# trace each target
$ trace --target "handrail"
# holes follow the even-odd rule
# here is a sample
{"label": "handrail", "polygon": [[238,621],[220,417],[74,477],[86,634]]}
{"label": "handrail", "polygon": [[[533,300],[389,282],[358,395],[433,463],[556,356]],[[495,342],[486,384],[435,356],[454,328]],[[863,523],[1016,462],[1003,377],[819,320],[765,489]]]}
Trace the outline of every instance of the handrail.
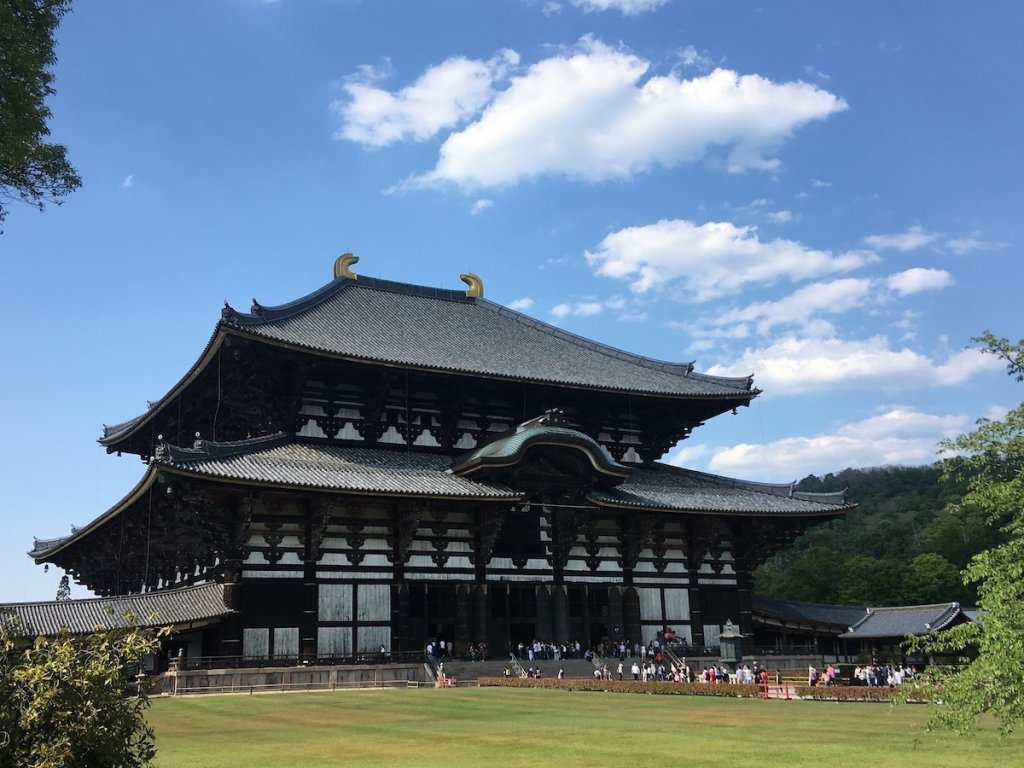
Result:
{"label": "handrail", "polygon": [[169,659],[168,671],[228,668],[250,668],[304,666],[373,665],[401,663],[417,663],[423,661],[423,651],[417,651],[380,653],[367,651],[362,653],[320,655],[312,657],[266,655],[205,656],[197,657],[176,656]]}
{"label": "handrail", "polygon": [[526,679],[528,676],[526,671],[522,666],[514,654],[510,654],[510,669],[517,677]]}

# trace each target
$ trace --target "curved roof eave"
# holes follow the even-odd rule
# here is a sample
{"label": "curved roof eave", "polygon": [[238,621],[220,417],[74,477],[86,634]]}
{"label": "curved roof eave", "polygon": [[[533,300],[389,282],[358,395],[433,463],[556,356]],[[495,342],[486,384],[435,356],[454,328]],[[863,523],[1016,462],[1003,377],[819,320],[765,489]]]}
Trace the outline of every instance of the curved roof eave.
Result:
{"label": "curved roof eave", "polygon": [[112,450],[114,445],[134,435],[154,416],[161,411],[205,370],[218,351],[223,339],[229,335],[232,329],[222,321],[218,321],[209,341],[197,360],[180,380],[162,397],[151,404],[146,412],[125,422],[104,428],[104,435],[97,441],[102,445]]}
{"label": "curved roof eave", "polygon": [[[158,472],[155,466],[151,464],[144,475],[132,490],[124,497],[103,514],[81,528],[74,529],[71,535],[57,539],[45,540],[36,539],[36,547],[27,553],[37,564],[41,564],[48,559],[120,515],[126,509],[135,503],[150,489],[157,478]],[[40,543],[51,545],[43,549],[37,548]]]}

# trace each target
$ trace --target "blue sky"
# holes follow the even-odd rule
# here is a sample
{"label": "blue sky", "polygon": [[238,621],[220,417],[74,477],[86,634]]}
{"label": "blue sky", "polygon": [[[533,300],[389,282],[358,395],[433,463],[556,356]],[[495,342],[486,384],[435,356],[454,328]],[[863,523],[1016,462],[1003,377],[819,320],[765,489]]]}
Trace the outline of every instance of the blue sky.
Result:
{"label": "blue sky", "polygon": [[85,182],[59,209],[12,208],[0,240],[0,296],[10,325],[0,405],[9,436],[1,447],[7,528],[0,547],[0,601],[51,599],[60,575],[27,560],[33,536],[59,536],[101,514],[131,488],[145,470],[138,458],[109,456],[95,443],[103,425],[133,417],[167,390],[195,360],[214,327],[223,299],[244,310],[253,296],[266,306],[297,298],[328,282],[336,255],[355,251],[360,274],[458,289],[460,271],[482,275],[487,297],[588,337],[664,360],[695,360],[698,371],[754,376],[764,393],[749,409],[711,421],[667,456],[674,463],[739,477],[782,482],[853,466],[929,463],[938,441],[1017,404],[1021,394],[995,361],[964,348],[983,330],[1020,338],[1022,164],[1021,4],[1016,2],[697,2],[682,0],[498,0],[476,1],[216,0],[186,3],[80,2],[60,27],[52,128]]}

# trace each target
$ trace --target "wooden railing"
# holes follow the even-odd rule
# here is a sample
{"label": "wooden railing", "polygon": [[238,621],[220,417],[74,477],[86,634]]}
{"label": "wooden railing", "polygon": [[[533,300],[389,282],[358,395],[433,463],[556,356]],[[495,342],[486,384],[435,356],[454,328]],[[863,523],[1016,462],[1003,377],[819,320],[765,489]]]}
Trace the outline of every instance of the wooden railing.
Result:
{"label": "wooden railing", "polygon": [[180,655],[169,659],[168,671],[185,670],[311,666],[366,665],[397,663],[421,663],[424,659],[424,651],[392,652],[382,653],[369,651],[351,654],[320,655],[312,657],[265,655],[217,656],[185,657]]}

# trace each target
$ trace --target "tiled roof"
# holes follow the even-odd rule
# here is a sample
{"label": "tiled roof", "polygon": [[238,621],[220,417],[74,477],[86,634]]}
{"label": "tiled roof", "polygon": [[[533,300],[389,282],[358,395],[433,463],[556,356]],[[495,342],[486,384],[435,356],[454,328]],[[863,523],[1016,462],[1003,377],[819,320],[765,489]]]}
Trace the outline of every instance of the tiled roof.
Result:
{"label": "tiled roof", "polygon": [[863,618],[866,612],[866,606],[842,606],[792,601],[754,595],[753,600],[753,611],[755,615],[770,617],[801,623],[839,627],[845,630]]}
{"label": "tiled roof", "polygon": [[672,364],[635,355],[574,335],[487,300],[466,298],[465,293],[360,277],[356,280],[338,278],[311,295],[290,304],[272,308],[255,305],[253,314],[225,311],[224,323],[260,337],[335,355],[429,369],[495,376],[504,378],[675,396],[731,398],[744,403],[754,396],[750,378],[726,378],[693,373],[692,364]]}
{"label": "tiled roof", "polygon": [[520,495],[503,486],[480,483],[445,472],[451,462],[448,457],[430,453],[291,442],[290,436],[284,434],[233,443],[201,442],[198,448],[184,449],[165,445],[158,449],[153,465],[217,478],[332,491],[440,497],[515,499]]}
{"label": "tiled roof", "polygon": [[714,512],[730,514],[760,514],[837,516],[853,506],[846,503],[842,494],[809,494],[795,491],[792,484],[780,485],[742,481],[662,464],[657,463],[635,470],[627,480],[615,489],[591,492],[588,499],[600,505],[701,512]]}
{"label": "tiled roof", "polygon": [[924,635],[944,629],[962,618],[967,619],[966,615],[961,609],[957,602],[915,606],[885,607],[868,609],[859,621],[840,637],[855,639],[870,638],[897,638],[909,635]]}
{"label": "tiled roof", "polygon": [[85,634],[100,628],[181,626],[215,619],[233,612],[224,606],[222,584],[212,583],[143,594],[101,598],[29,603],[0,604],[0,616],[6,613],[13,614],[21,628],[31,635],[55,635],[63,628],[74,634]]}

